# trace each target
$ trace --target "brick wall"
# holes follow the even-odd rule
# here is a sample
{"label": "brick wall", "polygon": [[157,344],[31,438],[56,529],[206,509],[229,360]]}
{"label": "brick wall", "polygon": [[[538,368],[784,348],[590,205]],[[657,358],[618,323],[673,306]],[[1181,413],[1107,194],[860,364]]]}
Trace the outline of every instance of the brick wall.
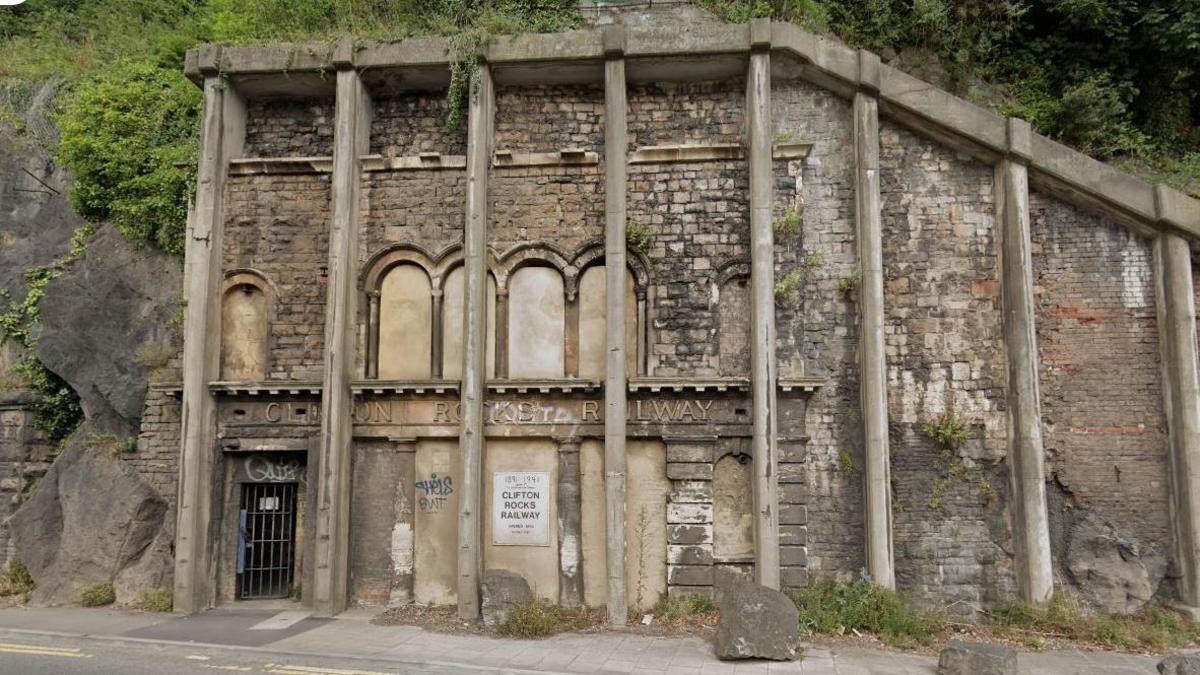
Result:
{"label": "brick wall", "polygon": [[264,274],[273,286],[274,300],[270,337],[269,379],[320,380],[322,373],[325,305],[327,290],[329,207],[329,175],[324,175],[233,176],[228,181],[224,241],[224,269],[252,268]]}
{"label": "brick wall", "polygon": [[403,242],[420,246],[435,254],[451,244],[461,244],[465,214],[465,172],[460,169],[441,170],[387,171],[364,173],[360,208],[362,209],[359,261],[364,264],[370,257],[390,244]]}
{"label": "brick wall", "polygon": [[540,87],[501,87],[496,92],[495,149],[527,152],[552,152],[567,148],[580,148],[604,154],[604,87],[556,86]]}
{"label": "brick wall", "polygon": [[334,104],[332,99],[297,101],[253,101],[248,104],[245,149],[245,157],[258,157],[331,156],[333,144]]}
{"label": "brick wall", "polygon": [[[789,209],[801,212],[802,220],[798,234],[777,234],[776,275],[782,280],[792,269],[805,268],[797,305],[777,304],[778,358],[780,376],[820,375],[828,379],[822,388],[812,396],[806,415],[807,442],[795,468],[801,480],[782,490],[807,502],[808,567],[816,573],[849,577],[863,568],[862,455],[856,357],[856,307],[853,296],[838,291],[839,279],[855,275],[857,259],[855,236],[854,165],[851,106],[848,101],[803,81],[776,82],[772,95],[773,117],[777,135],[795,142],[813,143],[807,161],[775,161],[775,217],[781,220]],[[781,466],[781,480],[787,475]]]}
{"label": "brick wall", "polygon": [[745,81],[739,77],[719,82],[630,84],[627,96],[629,106],[627,124],[631,152],[641,146],[715,144],[741,144],[743,140],[745,97]]}
{"label": "brick wall", "polygon": [[7,520],[28,498],[50,466],[55,456],[56,446],[46,438],[44,433],[34,428],[34,414],[32,408],[34,397],[31,393],[17,390],[9,392],[0,392],[0,567],[6,566],[14,553],[10,546],[10,536]]}
{"label": "brick wall", "polygon": [[446,128],[447,102],[443,94],[407,94],[399,96],[375,99],[370,142],[371,153],[387,154],[391,153],[397,156],[412,156],[422,153],[432,152],[451,155],[466,155],[467,128],[466,119],[453,130]]}
{"label": "brick wall", "polygon": [[137,440],[137,452],[129,454],[121,454],[120,459],[137,472],[140,477],[171,505],[175,504],[177,491],[178,461],[181,445],[180,427],[181,423],[181,403],[176,392],[166,388],[151,386],[147,391],[140,433]]}
{"label": "brick wall", "polygon": [[[1009,536],[1002,511],[1006,471],[1005,361],[1003,351],[994,214],[994,171],[990,166],[969,160],[924,138],[885,122],[881,130],[881,180],[885,289],[885,339],[888,363],[889,406],[897,586],[928,600],[963,601],[979,606],[1006,596],[1013,586],[1010,554],[1006,551]],[[955,452],[941,453],[922,428],[942,413],[951,413],[968,425],[969,439]]]}
{"label": "brick wall", "polygon": [[[1090,509],[1131,539],[1164,552],[1168,547],[1167,480],[1167,440],[1162,400],[1151,242],[1118,225],[1042,194],[1031,194],[1031,208],[1043,425],[1050,489],[1074,507]],[[1052,522],[1062,517],[1052,512]]]}

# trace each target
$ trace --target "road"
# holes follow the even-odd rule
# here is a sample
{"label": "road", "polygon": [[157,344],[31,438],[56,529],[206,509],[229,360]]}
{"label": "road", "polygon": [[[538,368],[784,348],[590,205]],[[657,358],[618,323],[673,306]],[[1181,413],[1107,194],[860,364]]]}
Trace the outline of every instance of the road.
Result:
{"label": "road", "polygon": [[412,673],[435,675],[459,675],[503,672],[479,667],[397,663],[393,661],[345,660],[226,649],[214,647],[104,640],[0,631],[0,675],[165,675],[218,675],[225,673],[284,675],[396,675]]}

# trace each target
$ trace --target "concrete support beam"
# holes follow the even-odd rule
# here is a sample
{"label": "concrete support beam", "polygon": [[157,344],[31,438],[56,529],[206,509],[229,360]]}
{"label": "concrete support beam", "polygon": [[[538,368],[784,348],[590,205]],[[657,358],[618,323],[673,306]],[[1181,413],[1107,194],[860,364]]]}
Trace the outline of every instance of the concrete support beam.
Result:
{"label": "concrete support beam", "polygon": [[625,274],[626,262],[627,136],[627,91],[624,56],[625,34],[622,26],[607,26],[603,34],[605,61],[605,142],[606,334],[605,407],[604,419],[608,620],[613,626],[625,625],[627,618],[626,564],[626,422],[627,404]]}
{"label": "concrete support beam", "polygon": [[577,436],[558,439],[558,463],[557,512],[560,573],[560,585],[559,604],[565,607],[582,607],[584,599],[584,562],[582,558],[582,497],[580,457],[580,440]]}
{"label": "concrete support beam", "polygon": [[865,517],[867,573],[877,585],[893,589],[895,585],[890,482],[890,455],[888,430],[887,371],[884,335],[884,304],[879,169],[879,126],[877,100],[870,93],[860,92],[855,95],[853,106],[856,171],[856,218],[860,279],[859,305],[860,319],[859,355],[860,359],[860,393],[865,445],[865,467],[864,486],[866,509]]}
{"label": "concrete support beam", "polygon": [[[338,64],[330,227],[321,427],[318,471],[313,609],[319,616],[332,616],[344,610],[348,601],[350,515],[352,467],[352,419],[353,397],[350,384],[354,377],[356,336],[357,296],[356,288],[360,192],[359,156],[367,152],[372,111],[369,96],[348,54]],[[338,46],[338,53],[351,52],[351,45],[344,39]]]}
{"label": "concrete support beam", "polygon": [[174,607],[177,612],[188,614],[205,610],[215,605],[216,531],[213,525],[218,504],[216,406],[208,383],[219,379],[222,257],[223,201],[228,161],[241,155],[245,134],[245,106],[237,94],[223,83],[215,66],[220,56],[213,47],[209,67],[203,70],[204,105],[197,190],[187,232],[184,292],[187,301],[185,318],[180,462],[174,580]]}
{"label": "concrete support beam", "polygon": [[[996,170],[998,217],[1000,232],[1000,269],[1005,350],[1007,357],[1008,457],[1010,469],[1017,587],[1022,601],[1037,604],[1048,602],[1054,589],[1045,488],[1043,439],[1042,435],[1038,375],[1038,353],[1035,332],[1034,302],[1027,166],[1015,158],[1001,160]],[[1027,138],[1028,123],[1012,119],[1010,142],[1019,153],[1020,139]]]}
{"label": "concrete support beam", "polygon": [[494,85],[489,67],[481,62],[472,83],[468,106],[467,188],[466,223],[464,234],[464,326],[461,404],[460,450],[462,459],[458,528],[458,616],[463,619],[474,619],[480,617],[480,584],[482,565],[481,509],[482,505],[482,474],[484,435],[484,400],[486,392],[487,235],[488,227],[488,181],[489,163],[492,152],[495,105]]}
{"label": "concrete support beam", "polygon": [[[747,79],[747,141],[750,189],[752,320],[751,334],[752,444],[752,486],[754,510],[755,578],[758,583],[778,589],[780,585],[778,487],[776,460],[777,451],[774,262],[772,136],[769,22],[766,31],[766,44],[753,44]],[[756,20],[751,29],[752,36],[763,32],[754,30],[763,20]]]}
{"label": "concrete support beam", "polygon": [[1175,568],[1178,572],[1180,599],[1193,616],[1200,614],[1200,379],[1196,337],[1196,317],[1190,253],[1187,239],[1174,232],[1164,232],[1155,240],[1154,251],[1164,405],[1169,433],[1169,465],[1170,507]]}

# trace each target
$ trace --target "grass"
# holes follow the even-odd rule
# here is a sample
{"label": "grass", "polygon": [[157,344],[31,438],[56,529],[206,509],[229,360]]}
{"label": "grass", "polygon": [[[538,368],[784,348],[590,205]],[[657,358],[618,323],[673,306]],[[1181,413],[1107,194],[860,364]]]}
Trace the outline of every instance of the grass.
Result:
{"label": "grass", "polygon": [[143,591],[139,596],[137,605],[140,609],[150,612],[168,613],[173,611],[173,595],[171,589],[165,588],[156,588]]}
{"label": "grass", "polygon": [[809,586],[789,592],[800,613],[800,627],[802,634],[842,635],[857,632],[872,633],[887,645],[900,648],[913,648],[919,645],[931,645],[946,628],[946,621],[942,613],[917,607],[902,595],[865,581],[843,582],[826,579],[811,581]]}
{"label": "grass", "polygon": [[28,569],[21,562],[14,560],[0,574],[0,596],[26,595],[36,589],[36,584]]}
{"label": "grass", "polygon": [[548,637],[560,633],[580,630],[593,626],[597,619],[594,614],[582,609],[563,608],[540,599],[534,599],[514,606],[496,630],[499,635],[523,639],[536,639]]}
{"label": "grass", "polygon": [[1109,649],[1163,651],[1192,645],[1200,639],[1200,627],[1191,624],[1178,613],[1160,606],[1150,606],[1138,613],[1127,615],[1111,615],[1094,612],[1064,593],[1056,593],[1045,607],[1036,607],[1019,601],[998,606],[989,611],[987,623],[997,634],[1014,639],[1031,648],[1037,649],[1045,646],[1047,639],[1058,639],[1097,644]]}
{"label": "grass", "polygon": [[80,598],[81,604],[85,607],[97,607],[109,605],[115,602],[116,598],[114,586],[109,583],[92,585],[84,589],[81,593]]}

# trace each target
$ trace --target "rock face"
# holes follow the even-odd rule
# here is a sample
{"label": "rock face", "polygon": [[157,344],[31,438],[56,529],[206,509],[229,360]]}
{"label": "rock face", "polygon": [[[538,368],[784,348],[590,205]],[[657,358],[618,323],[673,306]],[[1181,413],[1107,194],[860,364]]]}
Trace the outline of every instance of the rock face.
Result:
{"label": "rock face", "polygon": [[1143,608],[1153,597],[1166,572],[1166,560],[1164,556],[1150,550],[1123,536],[1113,527],[1089,513],[1076,522],[1070,530],[1066,553],[1066,566],[1082,596],[1102,610],[1112,613],[1133,613]]}
{"label": "rock face", "polygon": [[497,626],[504,622],[510,610],[515,606],[532,600],[533,594],[527,581],[521,575],[505,570],[491,569],[484,572],[482,584],[482,599],[481,612],[486,626]]}
{"label": "rock face", "polygon": [[81,588],[102,583],[113,583],[119,603],[132,602],[142,590],[171,586],[172,562],[173,520],[168,503],[117,459],[96,448],[87,447],[84,432],[77,432],[42,480],[38,489],[12,516],[9,522],[18,560],[25,564],[38,584],[30,599],[35,604],[58,605],[78,603]]}
{"label": "rock face", "polygon": [[799,635],[799,615],[795,604],[782,593],[758,584],[744,581],[734,581],[723,593],[720,604],[720,617],[716,643],[716,654],[719,659],[728,660],[757,658],[776,660],[794,660],[800,656]]}
{"label": "rock face", "polygon": [[1172,655],[1162,660],[1157,666],[1158,672],[1163,675],[1200,675],[1200,652],[1191,652],[1191,653]]}
{"label": "rock face", "polygon": [[997,645],[959,641],[955,640],[942,650],[939,656],[938,675],[1017,675],[1017,654],[1013,649]]}
{"label": "rock face", "polygon": [[156,364],[146,358],[163,358],[170,351],[172,326],[181,295],[181,260],[152,249],[136,249],[114,227],[102,226],[88,241],[83,257],[47,286],[40,313],[40,330],[37,346],[38,356],[49,369],[63,377],[79,395],[86,418],[97,429],[128,437],[137,435],[151,367]]}

